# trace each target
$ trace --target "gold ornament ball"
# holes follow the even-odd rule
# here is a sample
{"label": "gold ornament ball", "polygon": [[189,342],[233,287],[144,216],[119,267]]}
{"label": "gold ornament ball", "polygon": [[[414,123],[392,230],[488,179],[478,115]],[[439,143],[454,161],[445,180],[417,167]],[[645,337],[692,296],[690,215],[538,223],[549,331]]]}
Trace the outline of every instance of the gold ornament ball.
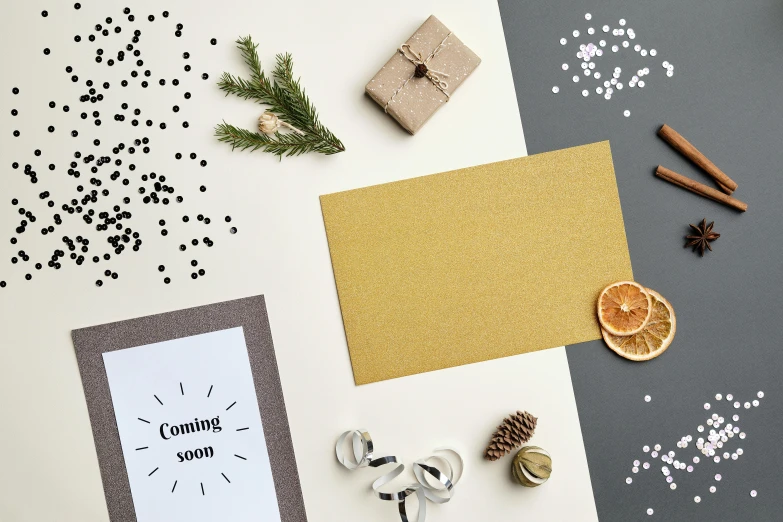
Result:
{"label": "gold ornament ball", "polygon": [[520,484],[526,487],[536,487],[544,483],[549,479],[552,469],[552,463],[550,454],[541,448],[536,446],[524,446],[515,456],[512,463],[512,473],[516,481]]}

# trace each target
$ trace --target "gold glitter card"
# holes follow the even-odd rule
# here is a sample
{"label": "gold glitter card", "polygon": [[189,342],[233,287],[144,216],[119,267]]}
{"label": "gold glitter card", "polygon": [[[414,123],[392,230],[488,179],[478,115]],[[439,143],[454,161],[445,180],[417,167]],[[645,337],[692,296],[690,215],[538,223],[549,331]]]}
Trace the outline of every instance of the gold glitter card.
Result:
{"label": "gold glitter card", "polygon": [[356,385],[367,383],[601,338],[594,305],[601,290],[611,282],[633,278],[609,142],[599,143],[322,196],[321,205]]}

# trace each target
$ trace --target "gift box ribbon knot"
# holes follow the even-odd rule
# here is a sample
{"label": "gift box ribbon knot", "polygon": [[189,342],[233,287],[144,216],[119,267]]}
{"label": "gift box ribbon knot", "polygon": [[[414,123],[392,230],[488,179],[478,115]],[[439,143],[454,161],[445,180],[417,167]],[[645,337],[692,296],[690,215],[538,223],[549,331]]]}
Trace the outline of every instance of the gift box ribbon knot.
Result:
{"label": "gift box ribbon knot", "polygon": [[426,59],[422,57],[421,52],[416,52],[412,50],[409,44],[403,44],[398,48],[398,52],[415,65],[414,71],[392,95],[384,107],[384,111],[388,113],[388,106],[393,101],[396,96],[414,77],[418,78],[427,77],[446,97],[447,101],[451,98],[446,89],[448,89],[448,83],[442,79],[447,78],[448,74],[430,69],[427,64],[442,50],[446,42],[453,33],[449,32],[436,48],[428,55]]}

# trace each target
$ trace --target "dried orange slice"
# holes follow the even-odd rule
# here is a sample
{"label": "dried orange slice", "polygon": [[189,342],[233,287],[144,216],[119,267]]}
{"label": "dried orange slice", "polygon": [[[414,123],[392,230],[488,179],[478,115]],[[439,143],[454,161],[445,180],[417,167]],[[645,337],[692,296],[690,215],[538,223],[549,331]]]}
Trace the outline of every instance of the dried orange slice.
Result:
{"label": "dried orange slice", "polygon": [[602,335],[607,345],[620,356],[635,361],[644,361],[656,357],[665,351],[671,344],[676,332],[676,316],[673,308],[667,300],[654,290],[646,289],[652,300],[652,312],[649,320],[641,332],[628,336],[615,336],[602,329]]}
{"label": "dried orange slice", "polygon": [[610,285],[603,290],[598,299],[597,309],[599,321],[603,329],[616,336],[627,336],[637,333],[642,330],[648,321],[652,310],[652,302],[649,294],[645,288],[637,283],[628,281],[622,281]]}

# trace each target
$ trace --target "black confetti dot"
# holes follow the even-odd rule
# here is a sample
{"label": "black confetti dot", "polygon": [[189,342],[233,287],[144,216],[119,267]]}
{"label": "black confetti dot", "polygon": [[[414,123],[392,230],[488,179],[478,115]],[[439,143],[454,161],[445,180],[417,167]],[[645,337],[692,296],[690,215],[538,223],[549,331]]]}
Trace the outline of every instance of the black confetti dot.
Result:
{"label": "black confetti dot", "polygon": [[177,37],[181,37],[182,34],[180,30],[176,30],[178,31],[175,31],[175,36]]}
{"label": "black confetti dot", "polygon": [[95,284],[97,285],[95,286],[101,287],[103,285],[103,281],[101,280],[97,280]]}
{"label": "black confetti dot", "polygon": [[43,10],[41,14],[43,18],[48,16],[48,13],[45,9],[44,12]]}
{"label": "black confetti dot", "polygon": [[7,284],[6,283],[5,281],[0,281],[0,288],[5,288]]}
{"label": "black confetti dot", "polygon": [[198,274],[195,272],[194,271],[191,275],[192,279],[194,279],[194,280],[198,278]]}
{"label": "black confetti dot", "polygon": [[164,279],[164,283],[167,284],[168,284],[172,281],[171,280],[169,277],[165,277]]}
{"label": "black confetti dot", "polygon": [[15,95],[19,94],[19,89],[17,87],[13,87],[15,88],[12,88],[12,93]]}
{"label": "black confetti dot", "polygon": [[185,120],[182,124],[183,128],[187,128],[189,127],[189,123],[186,121]]}
{"label": "black confetti dot", "polygon": [[16,109],[12,109],[11,112],[12,116],[17,116],[18,112]]}
{"label": "black confetti dot", "polygon": [[206,80],[210,77],[209,76],[207,73],[203,73],[202,75],[202,79],[205,80]]}
{"label": "black confetti dot", "polygon": [[74,41],[76,42],[80,42],[81,41],[81,37],[79,35],[75,35],[74,37]]}
{"label": "black confetti dot", "polygon": [[210,41],[211,45],[216,45],[217,43],[217,39],[213,38]]}
{"label": "black confetti dot", "polygon": [[50,50],[49,48],[45,48],[43,51],[43,52],[45,55],[49,55],[50,54]]}
{"label": "black confetti dot", "polygon": [[191,94],[190,92],[186,92],[184,95],[185,100],[186,99],[190,99],[191,98]]}
{"label": "black confetti dot", "polygon": [[229,231],[232,234],[236,234],[237,232],[237,228],[235,227],[231,227]]}
{"label": "black confetti dot", "polygon": [[181,244],[179,248],[180,251],[185,251],[187,247],[186,246],[185,244]]}
{"label": "black confetti dot", "polygon": [[153,22],[155,18],[154,17],[153,15],[149,15],[148,18],[149,21],[152,22]]}
{"label": "black confetti dot", "polygon": [[202,192],[206,192],[206,186],[202,185],[200,188],[201,193]]}
{"label": "black confetti dot", "polygon": [[185,65],[184,68],[185,71],[188,72],[191,70],[191,66],[189,65]]}
{"label": "black confetti dot", "polygon": [[198,261],[196,260],[192,260],[191,262],[191,266],[196,267],[198,265]]}
{"label": "black confetti dot", "polygon": [[25,279],[28,281],[30,281],[32,279],[32,275],[28,273],[28,274],[25,275]]}

